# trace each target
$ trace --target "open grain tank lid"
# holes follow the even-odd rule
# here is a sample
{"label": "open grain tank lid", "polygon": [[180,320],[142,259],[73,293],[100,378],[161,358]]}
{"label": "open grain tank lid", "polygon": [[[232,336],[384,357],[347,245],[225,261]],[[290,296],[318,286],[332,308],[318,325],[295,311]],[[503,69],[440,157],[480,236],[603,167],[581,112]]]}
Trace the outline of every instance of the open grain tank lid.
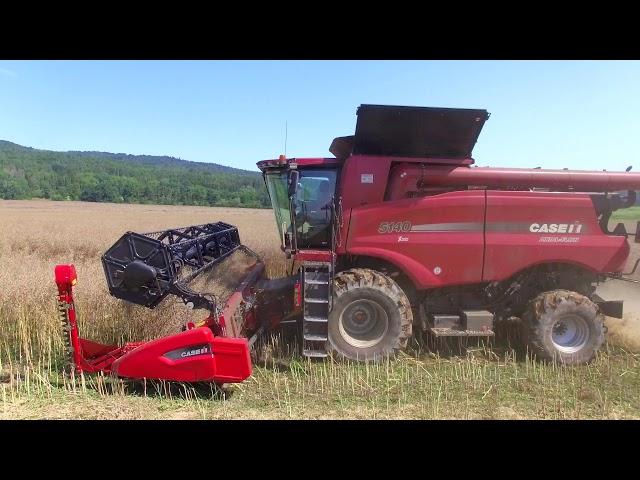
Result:
{"label": "open grain tank lid", "polygon": [[339,158],[344,158],[350,154],[358,154],[411,157],[454,158],[469,158],[484,124],[490,114],[485,110],[473,109],[372,105],[361,105],[358,110],[355,136],[335,138],[329,151]]}

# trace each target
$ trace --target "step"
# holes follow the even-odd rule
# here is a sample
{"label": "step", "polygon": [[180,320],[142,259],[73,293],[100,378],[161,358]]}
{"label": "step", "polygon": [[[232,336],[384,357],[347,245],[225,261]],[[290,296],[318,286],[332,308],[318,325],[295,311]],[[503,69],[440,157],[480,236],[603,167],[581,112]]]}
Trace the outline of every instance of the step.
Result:
{"label": "step", "polygon": [[305,316],[303,321],[306,322],[324,323],[328,323],[328,318],[322,317]]}
{"label": "step", "polygon": [[321,304],[319,303],[326,304],[328,303],[328,299],[312,298],[305,297],[304,302],[307,303],[316,303]]}
{"label": "step", "polygon": [[308,334],[304,334],[304,340],[311,341],[327,341],[328,339],[327,335]]}
{"label": "step", "polygon": [[330,283],[327,281],[310,279],[305,279],[305,284],[316,285],[327,285]]}
{"label": "step", "polygon": [[331,264],[331,262],[309,261],[305,261],[304,266],[308,269],[326,269],[330,268]]}
{"label": "step", "polygon": [[331,271],[327,269],[325,270],[313,270],[305,269],[304,274],[305,278],[309,278],[324,279],[328,278],[330,275]]}
{"label": "step", "polygon": [[307,357],[321,358],[325,358],[329,355],[326,352],[322,351],[305,349],[304,351],[303,349],[303,355]]}
{"label": "step", "polygon": [[430,328],[429,331],[437,337],[443,337],[447,336],[452,337],[487,337],[494,336],[494,332],[491,330],[480,331],[470,330],[460,330],[449,328]]}
{"label": "step", "polygon": [[311,276],[328,277],[330,273],[330,271],[312,270],[305,269],[305,276]]}
{"label": "step", "polygon": [[314,294],[310,296],[309,292],[305,292],[304,301],[307,304],[324,304],[328,303],[328,299],[317,292],[311,292]]}
{"label": "step", "polygon": [[432,317],[432,322],[433,328],[438,329],[453,329],[461,327],[460,322],[460,315],[440,314],[433,314]]}

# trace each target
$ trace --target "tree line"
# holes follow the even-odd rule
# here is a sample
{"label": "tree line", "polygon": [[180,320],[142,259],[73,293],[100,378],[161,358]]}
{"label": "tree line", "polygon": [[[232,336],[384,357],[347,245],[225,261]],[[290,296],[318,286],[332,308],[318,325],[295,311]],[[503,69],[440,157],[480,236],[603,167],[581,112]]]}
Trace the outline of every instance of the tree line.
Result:
{"label": "tree line", "polygon": [[170,157],[141,156],[100,152],[58,152],[35,149],[0,140],[0,199],[21,199],[42,198],[54,200],[76,200],[98,202],[163,204],[265,208],[271,205],[262,177],[259,173],[236,169],[216,164],[187,161]]}

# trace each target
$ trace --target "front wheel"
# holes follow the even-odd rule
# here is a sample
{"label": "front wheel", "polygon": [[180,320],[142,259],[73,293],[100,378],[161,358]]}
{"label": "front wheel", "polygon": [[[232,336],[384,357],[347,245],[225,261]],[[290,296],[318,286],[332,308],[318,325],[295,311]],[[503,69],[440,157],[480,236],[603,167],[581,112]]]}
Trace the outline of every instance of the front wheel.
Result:
{"label": "front wheel", "polygon": [[541,294],[532,301],[524,317],[525,338],[530,349],[535,356],[544,360],[556,361],[566,364],[580,364],[587,363],[595,357],[597,351],[604,342],[606,330],[604,323],[604,318],[597,305],[586,297],[575,292],[564,290],[555,290]]}
{"label": "front wheel", "polygon": [[340,356],[348,359],[361,361],[380,360],[394,354],[400,349],[405,347],[408,339],[411,335],[413,318],[410,304],[404,292],[391,278],[377,271],[368,269],[352,269],[339,273],[335,279],[333,305],[329,318],[329,338],[330,348]]}

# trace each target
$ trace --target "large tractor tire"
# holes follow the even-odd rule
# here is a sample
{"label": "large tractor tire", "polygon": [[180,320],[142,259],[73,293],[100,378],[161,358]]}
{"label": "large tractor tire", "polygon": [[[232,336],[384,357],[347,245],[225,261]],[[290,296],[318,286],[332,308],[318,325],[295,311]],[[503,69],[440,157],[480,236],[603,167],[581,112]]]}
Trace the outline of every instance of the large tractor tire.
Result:
{"label": "large tractor tire", "polygon": [[539,295],[530,302],[528,309],[523,318],[524,338],[531,352],[537,358],[548,361],[556,361],[560,363],[574,365],[586,363],[592,360],[603,343],[605,338],[606,331],[603,314],[599,311],[599,307],[588,298],[578,293],[566,290],[553,290]]}
{"label": "large tractor tire", "polygon": [[335,277],[332,309],[329,318],[329,348],[340,357],[359,361],[378,361],[393,355],[399,350],[405,347],[412,332],[413,315],[409,301],[402,289],[389,277],[372,269],[352,269],[340,273]]}

